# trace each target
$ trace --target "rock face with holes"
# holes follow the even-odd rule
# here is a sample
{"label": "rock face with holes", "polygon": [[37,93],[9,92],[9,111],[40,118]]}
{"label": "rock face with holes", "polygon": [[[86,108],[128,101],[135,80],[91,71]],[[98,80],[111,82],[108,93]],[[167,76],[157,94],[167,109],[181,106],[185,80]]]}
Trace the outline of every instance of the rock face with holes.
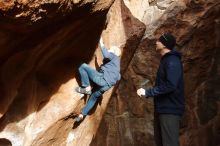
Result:
{"label": "rock face with holes", "polygon": [[123,75],[122,79],[117,89],[117,94],[113,96],[108,107],[95,139],[92,144],[95,146],[104,145],[125,146],[151,146],[155,145],[153,138],[153,103],[152,98],[144,99],[137,98],[136,92],[137,88],[153,86],[157,69],[159,64],[160,57],[155,50],[155,41],[163,32],[172,32],[177,38],[177,49],[181,51],[183,56],[182,60],[184,65],[186,110],[181,125],[180,142],[182,146],[216,146],[220,145],[219,141],[220,133],[219,134],[220,126],[220,107],[219,103],[220,97],[219,89],[220,85],[219,59],[220,53],[219,49],[220,47],[220,4],[218,0],[199,1],[189,0],[185,1],[173,0],[142,0],[138,1],[134,0],[124,0],[124,4],[130,11],[132,15],[144,23],[146,27],[145,33],[128,67]]}

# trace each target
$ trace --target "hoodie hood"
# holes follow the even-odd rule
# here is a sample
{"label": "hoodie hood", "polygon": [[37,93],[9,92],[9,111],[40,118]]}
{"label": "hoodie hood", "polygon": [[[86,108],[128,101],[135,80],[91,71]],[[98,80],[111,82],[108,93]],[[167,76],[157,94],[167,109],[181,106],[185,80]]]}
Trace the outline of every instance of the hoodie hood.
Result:
{"label": "hoodie hood", "polygon": [[179,52],[174,48],[174,49],[171,50],[171,51],[164,55],[165,58],[165,56],[174,55],[181,59],[182,54]]}

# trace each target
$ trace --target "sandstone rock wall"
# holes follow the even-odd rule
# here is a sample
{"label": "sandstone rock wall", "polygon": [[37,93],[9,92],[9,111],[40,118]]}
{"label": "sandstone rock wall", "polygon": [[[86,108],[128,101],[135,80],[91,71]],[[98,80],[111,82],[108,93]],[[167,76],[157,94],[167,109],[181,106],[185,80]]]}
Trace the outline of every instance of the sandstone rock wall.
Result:
{"label": "sandstone rock wall", "polygon": [[[42,1],[38,0],[5,0],[0,2],[0,82],[0,145],[26,146],[71,145],[116,146],[153,146],[153,104],[152,99],[142,99],[137,97],[136,89],[140,87],[148,87],[153,85],[160,58],[155,51],[155,42],[157,37],[165,32],[172,32],[177,38],[177,47],[183,54],[185,85],[186,111],[181,124],[181,136],[180,140],[182,146],[218,146],[220,135],[219,100],[220,94],[218,89],[220,85],[219,74],[220,22],[219,13],[220,4],[218,0],[117,0],[46,0]],[[72,90],[80,83],[77,73],[77,69],[81,62],[86,62],[95,67],[102,62],[101,52],[97,45],[101,34],[107,47],[117,45],[122,49],[121,66],[122,79],[115,87],[105,93],[89,116],[77,127],[73,127],[71,116],[79,112],[85,103],[87,98],[82,98]]]}
{"label": "sandstone rock wall", "polygon": [[105,117],[101,124],[98,132],[92,145],[138,146],[154,146],[153,135],[153,104],[152,99],[139,99],[136,94],[136,89],[140,87],[148,87],[153,85],[160,58],[155,51],[155,41],[158,36],[165,32],[172,32],[177,38],[177,48],[182,52],[183,56],[182,60],[184,65],[185,89],[186,107],[186,111],[181,124],[181,134],[180,141],[182,146],[216,146],[220,145],[219,140],[220,135],[219,130],[220,125],[219,122],[219,99],[220,95],[218,89],[220,85],[219,74],[219,36],[220,4],[218,0],[198,1],[191,0],[185,1],[176,1],[166,0],[162,1],[156,0],[152,1],[148,0],[137,1],[133,0],[128,1],[124,0],[124,2],[129,9],[133,16],[137,18],[145,24],[146,28],[145,34],[142,39],[117,89],[117,94],[112,97],[105,114]]}
{"label": "sandstone rock wall", "polygon": [[[85,125],[92,125],[90,121],[95,122],[95,126],[90,129],[79,128],[82,134],[88,138],[82,141],[79,133],[71,139],[67,138],[72,129],[73,123],[72,119],[66,119],[70,114],[79,112],[85,103],[84,99],[80,100],[80,96],[74,92],[74,88],[79,84],[77,69],[80,63],[85,62],[90,63],[94,66],[93,60],[97,44],[105,24],[105,17],[107,12],[113,1],[112,0],[100,1],[39,1],[0,1],[0,34],[1,38],[0,43],[1,48],[0,55],[0,93],[1,97],[0,108],[0,145],[4,145],[4,143],[9,142],[14,146],[47,145],[69,145],[73,143],[80,145],[88,145],[97,128],[101,116],[112,91],[106,93],[106,97],[101,107],[97,107],[98,119],[90,119],[85,121]],[[101,60],[101,56],[99,56],[99,63]]]}

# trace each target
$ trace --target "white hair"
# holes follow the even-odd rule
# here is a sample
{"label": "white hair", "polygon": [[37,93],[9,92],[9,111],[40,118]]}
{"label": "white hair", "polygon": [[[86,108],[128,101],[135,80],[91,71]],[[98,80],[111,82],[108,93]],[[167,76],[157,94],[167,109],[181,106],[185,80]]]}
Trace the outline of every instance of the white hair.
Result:
{"label": "white hair", "polygon": [[121,55],[121,51],[119,47],[115,46],[111,46],[110,50],[117,56],[120,57]]}

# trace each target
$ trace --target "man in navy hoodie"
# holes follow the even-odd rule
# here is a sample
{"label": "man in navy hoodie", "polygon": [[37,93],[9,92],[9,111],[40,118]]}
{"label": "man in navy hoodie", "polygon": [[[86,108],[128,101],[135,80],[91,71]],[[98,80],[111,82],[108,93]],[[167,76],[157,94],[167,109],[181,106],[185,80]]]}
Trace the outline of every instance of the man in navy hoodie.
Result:
{"label": "man in navy hoodie", "polygon": [[139,96],[150,97],[154,97],[155,116],[154,123],[154,129],[155,141],[157,146],[179,146],[179,125],[181,117],[184,111],[184,92],[183,71],[183,67],[181,61],[181,55],[174,47],[176,43],[176,40],[174,36],[168,33],[161,36],[156,43],[156,51],[160,53],[161,57],[160,64],[157,74],[155,86],[149,89],[145,89],[141,88],[136,91]]}
{"label": "man in navy hoodie", "polygon": [[[106,49],[103,42],[102,38],[101,38],[99,43],[102,53],[104,59],[103,60],[100,71],[97,71],[86,64],[84,63],[79,67],[79,71],[81,79],[82,86],[76,88],[76,92],[83,94],[87,94],[91,96],[90,97],[87,103],[80,114],[74,119],[78,122],[82,121],[83,119],[89,112],[94,106],[97,100],[102,94],[113,86],[119,81],[121,76],[120,73],[120,59],[121,51],[118,47],[114,46],[113,45],[110,49]],[[93,92],[92,93],[92,88],[90,84],[90,80],[91,81],[97,86],[97,89]]]}

